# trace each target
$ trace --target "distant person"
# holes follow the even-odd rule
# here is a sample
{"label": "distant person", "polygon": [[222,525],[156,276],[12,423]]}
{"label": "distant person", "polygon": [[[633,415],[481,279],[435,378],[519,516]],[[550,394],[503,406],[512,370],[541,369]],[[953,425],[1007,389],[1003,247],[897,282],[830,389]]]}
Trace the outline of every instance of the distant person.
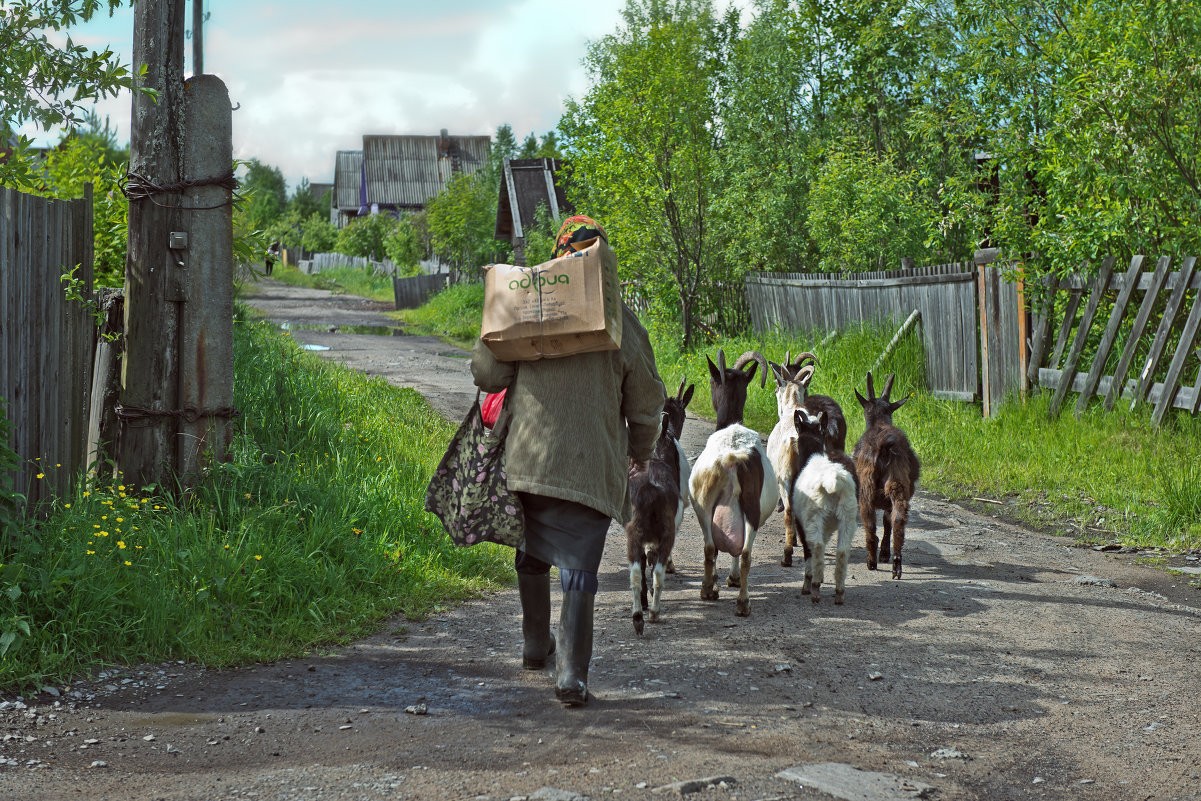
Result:
{"label": "distant person", "polygon": [[270,245],[265,254],[264,262],[265,268],[265,274],[269,277],[272,273],[274,264],[280,255],[280,242],[276,241]]}
{"label": "distant person", "polygon": [[[506,446],[507,484],[523,500],[526,539],[514,555],[523,615],[523,667],[541,670],[550,655],[555,654],[555,693],[565,707],[588,703],[587,676],[593,647],[594,605],[605,538],[612,519],[625,523],[631,515],[628,474],[631,463],[650,459],[659,433],[665,390],[658,374],[647,332],[633,312],[623,304],[621,349],[521,362],[498,361],[481,339],[475,343],[471,366],[476,385],[490,394],[507,389],[502,415],[510,415]],[[579,215],[564,221],[552,257],[580,250],[606,233],[593,219]],[[558,566],[562,595],[557,642],[550,632],[550,565]]]}

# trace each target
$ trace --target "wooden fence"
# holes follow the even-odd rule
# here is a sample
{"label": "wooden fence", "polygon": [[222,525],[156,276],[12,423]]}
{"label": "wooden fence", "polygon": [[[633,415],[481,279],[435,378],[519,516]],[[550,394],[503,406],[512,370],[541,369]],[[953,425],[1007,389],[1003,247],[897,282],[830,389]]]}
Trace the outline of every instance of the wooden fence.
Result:
{"label": "wooden fence", "polygon": [[[753,273],[746,276],[746,293],[753,329],[760,332],[771,330],[836,330],[864,322],[903,321],[917,310],[926,359],[927,389],[936,396],[969,401],[981,398],[982,382],[978,327],[983,319],[989,322],[990,337],[994,340],[1014,327],[1004,319],[1005,300],[991,297],[986,317],[976,299],[985,290],[994,294],[1004,286],[999,269],[966,262],[929,267],[850,275]],[[1005,362],[1011,349],[992,347],[987,350],[993,384],[989,386],[988,398],[1000,398],[1007,389],[999,383],[1006,377],[1016,379],[1021,373],[1020,367]],[[799,343],[798,347],[808,347],[816,343]]]}
{"label": "wooden fence", "polygon": [[0,188],[0,397],[8,403],[5,412],[12,429],[10,445],[23,462],[13,475],[0,477],[25,496],[31,509],[49,496],[69,493],[72,478],[86,470],[89,403],[95,328],[92,317],[82,304],[67,299],[60,275],[75,266],[81,297],[91,298],[93,268],[92,201],[90,189],[82,200],[53,201]]}
{"label": "wooden fence", "polygon": [[314,274],[333,268],[352,268],[369,270],[376,274],[385,275],[396,275],[396,265],[390,260],[375,261],[365,257],[350,256],[337,253],[311,253],[307,259],[302,259],[297,262],[297,266],[301,273]]}
{"label": "wooden fence", "polygon": [[[1194,351],[1201,326],[1201,275],[1195,269],[1196,257],[1184,258],[1173,272],[1170,257],[1160,258],[1153,271],[1144,271],[1146,257],[1136,254],[1122,274],[1114,274],[1115,258],[1106,259],[1095,278],[1072,275],[1045,283],[1033,320],[1029,378],[1054,392],[1050,414],[1058,414],[1069,391],[1080,393],[1074,408],[1078,416],[1095,396],[1103,396],[1104,408],[1111,410],[1119,399],[1129,401],[1131,408],[1141,402],[1153,403],[1152,423],[1159,426],[1170,407],[1196,414],[1201,406],[1201,374]],[[1159,319],[1152,337],[1145,336],[1155,317]],[[1143,292],[1142,301],[1133,307],[1135,292]],[[1113,355],[1118,354],[1111,374],[1106,371]],[[1174,355],[1165,367],[1163,360],[1170,348]],[[1181,322],[1180,314],[1187,302],[1190,311]],[[1106,321],[1103,329],[1095,329],[1104,316]]]}
{"label": "wooden fence", "polygon": [[394,290],[395,306],[396,310],[420,307],[432,295],[449,285],[452,281],[452,274],[448,273],[430,275],[426,274],[402,278],[394,276],[392,280]]}

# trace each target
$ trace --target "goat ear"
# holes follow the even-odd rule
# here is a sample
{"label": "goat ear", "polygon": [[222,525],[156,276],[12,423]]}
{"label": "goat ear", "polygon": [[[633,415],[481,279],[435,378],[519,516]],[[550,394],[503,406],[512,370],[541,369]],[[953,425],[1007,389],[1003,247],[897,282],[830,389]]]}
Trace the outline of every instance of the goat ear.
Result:
{"label": "goat ear", "polygon": [[781,365],[769,361],[768,364],[771,370],[773,377],[776,382],[778,387],[782,387],[787,381],[786,376]]}
{"label": "goat ear", "polygon": [[682,396],[686,383],[686,379],[681,380],[677,393],[676,398],[678,399],[682,398]]}
{"label": "goat ear", "polygon": [[890,393],[895,377],[895,372],[886,379],[880,399],[888,403]]}
{"label": "goat ear", "polygon": [[890,413],[894,412],[907,402],[912,396],[912,392],[900,400],[889,404],[888,409]]}
{"label": "goat ear", "polygon": [[874,390],[872,373],[869,371],[867,374],[866,380],[867,396],[869,400],[875,400],[876,396]]}
{"label": "goat ear", "polygon": [[793,418],[794,426],[798,434],[802,433],[806,419],[803,411],[795,408]]}
{"label": "goat ear", "polygon": [[[758,367],[758,362],[752,362],[746,370],[748,381],[754,378]],[[765,375],[764,377],[764,383],[765,381]]]}
{"label": "goat ear", "polygon": [[826,431],[828,424],[828,418],[829,416],[827,411],[821,410],[819,417],[819,424],[822,431]]}
{"label": "goat ear", "polygon": [[692,398],[695,389],[695,385],[689,385],[681,397],[682,406],[687,407]]}
{"label": "goat ear", "polygon": [[707,355],[706,357],[711,378],[711,379],[718,384],[724,384],[724,369],[719,368]]}
{"label": "goat ear", "polygon": [[870,401],[866,399],[855,389],[854,392],[855,396],[860,404],[865,410],[871,405]]}
{"label": "goat ear", "polygon": [[723,383],[724,381],[724,375],[726,368],[726,362],[724,353],[724,349],[719,349],[718,356],[718,365],[723,375]]}

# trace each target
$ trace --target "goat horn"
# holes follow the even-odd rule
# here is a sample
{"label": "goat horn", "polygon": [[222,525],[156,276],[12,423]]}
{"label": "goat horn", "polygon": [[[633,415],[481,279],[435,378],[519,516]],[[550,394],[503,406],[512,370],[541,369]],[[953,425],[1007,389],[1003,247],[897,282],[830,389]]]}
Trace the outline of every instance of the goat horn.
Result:
{"label": "goat horn", "polygon": [[789,348],[786,352],[785,358],[782,364],[785,366],[791,366],[790,350]]}
{"label": "goat horn", "polygon": [[687,379],[681,381],[678,389],[676,399],[682,399]]}
{"label": "goat horn", "polygon": [[814,365],[819,366],[821,365],[814,353],[810,352],[801,352],[798,356],[795,362],[788,363],[793,370],[797,370],[807,362],[812,361]]}
{"label": "goat horn", "polygon": [[761,387],[765,386],[766,379],[769,369],[766,358],[763,354],[758,351],[748,351],[741,355],[735,364],[734,369],[742,370],[749,362],[753,361],[758,363],[761,369]]}
{"label": "goat horn", "polygon": [[719,349],[718,356],[718,363],[719,371],[722,377],[722,382],[724,385],[726,367],[725,362],[724,349]]}
{"label": "goat horn", "polygon": [[874,391],[872,374],[869,370],[867,374],[866,384],[868,397],[868,400],[875,400],[876,398]]}
{"label": "goat horn", "polygon": [[795,380],[801,384],[807,389],[812,379],[816,369],[814,365],[806,365],[799,370]]}
{"label": "goat horn", "polygon": [[895,377],[895,372],[886,379],[883,390],[880,398],[887,403],[889,400],[889,396]]}

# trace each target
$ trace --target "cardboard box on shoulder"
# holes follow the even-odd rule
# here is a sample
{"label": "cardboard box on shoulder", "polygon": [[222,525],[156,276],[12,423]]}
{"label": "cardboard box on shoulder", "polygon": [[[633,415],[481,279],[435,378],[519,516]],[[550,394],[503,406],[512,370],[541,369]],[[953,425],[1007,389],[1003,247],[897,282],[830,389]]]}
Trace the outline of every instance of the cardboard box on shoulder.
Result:
{"label": "cardboard box on shoulder", "polygon": [[622,308],[615,256],[604,240],[598,238],[578,252],[532,267],[497,264],[486,269],[485,296],[481,338],[498,359],[504,361],[529,361],[621,348]]}

